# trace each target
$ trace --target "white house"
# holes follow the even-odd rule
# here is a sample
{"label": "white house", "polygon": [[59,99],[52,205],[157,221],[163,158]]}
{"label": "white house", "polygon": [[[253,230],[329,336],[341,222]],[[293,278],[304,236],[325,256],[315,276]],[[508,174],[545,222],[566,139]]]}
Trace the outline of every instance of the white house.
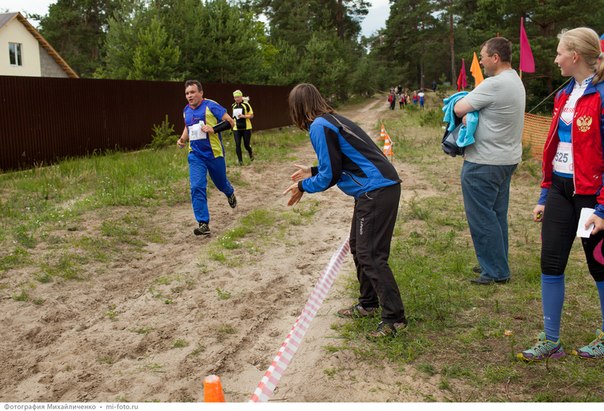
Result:
{"label": "white house", "polygon": [[77,74],[33,26],[27,20],[21,13],[0,13],[0,75],[17,76],[78,78]]}

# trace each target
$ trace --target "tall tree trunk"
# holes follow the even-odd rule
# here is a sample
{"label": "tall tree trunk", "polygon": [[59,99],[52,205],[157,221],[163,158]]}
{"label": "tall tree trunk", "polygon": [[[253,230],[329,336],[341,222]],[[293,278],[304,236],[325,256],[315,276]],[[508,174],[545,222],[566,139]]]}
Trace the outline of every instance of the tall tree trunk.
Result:
{"label": "tall tree trunk", "polygon": [[424,65],[423,58],[421,58],[420,63],[420,89],[423,90],[424,88]]}
{"label": "tall tree trunk", "polygon": [[336,21],[337,33],[338,38],[343,39],[344,37],[344,9],[343,0],[338,0],[337,4],[337,8],[335,17]]}
{"label": "tall tree trunk", "polygon": [[449,5],[449,41],[451,57],[451,84],[454,84],[456,80],[455,57],[454,40],[453,12],[452,7],[453,2],[451,1]]}

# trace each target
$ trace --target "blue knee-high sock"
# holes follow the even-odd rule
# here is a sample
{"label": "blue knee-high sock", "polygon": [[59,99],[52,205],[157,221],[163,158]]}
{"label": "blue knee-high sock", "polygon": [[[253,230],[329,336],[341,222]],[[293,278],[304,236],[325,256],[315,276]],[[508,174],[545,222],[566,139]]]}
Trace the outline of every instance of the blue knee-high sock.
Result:
{"label": "blue knee-high sock", "polygon": [[560,330],[560,323],[565,291],[564,275],[550,275],[542,274],[541,278],[542,292],[542,300],[544,324],[545,333],[548,340],[553,341],[559,340]]}
{"label": "blue knee-high sock", "polygon": [[604,332],[604,281],[599,281],[601,282],[596,282],[597,289],[599,294],[601,311],[603,320],[602,329]]}

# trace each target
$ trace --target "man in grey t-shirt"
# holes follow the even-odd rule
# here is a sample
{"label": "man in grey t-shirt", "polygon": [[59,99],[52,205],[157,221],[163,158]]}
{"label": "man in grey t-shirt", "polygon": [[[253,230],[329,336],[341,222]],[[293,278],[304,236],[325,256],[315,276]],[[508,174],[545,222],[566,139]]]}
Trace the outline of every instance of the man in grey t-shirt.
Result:
{"label": "man in grey t-shirt", "polygon": [[522,153],[522,132],[524,121],[525,99],[525,90],[521,80],[511,66],[511,42],[502,37],[495,37],[485,42],[481,50],[481,64],[489,77],[455,105],[454,110],[457,116],[462,117],[472,111],[478,111],[479,117],[474,144],[466,148],[461,175],[461,182],[466,214],[480,269],[480,277],[471,279],[474,284],[489,285],[495,283],[507,283],[510,279],[510,272],[508,260],[508,227],[507,218],[511,177],[521,159]]}

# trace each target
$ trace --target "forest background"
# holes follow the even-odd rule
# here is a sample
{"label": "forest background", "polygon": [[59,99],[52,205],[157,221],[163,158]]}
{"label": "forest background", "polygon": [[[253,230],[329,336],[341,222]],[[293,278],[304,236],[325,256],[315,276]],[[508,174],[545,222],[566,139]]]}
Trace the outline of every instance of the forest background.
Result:
{"label": "forest background", "polygon": [[[455,84],[463,58],[467,67],[486,39],[499,35],[513,41],[513,67],[518,69],[520,20],[525,17],[525,26],[535,60],[536,73],[522,73],[528,99],[528,111],[564,82],[554,62],[558,33],[565,28],[587,26],[604,34],[604,0],[592,0],[587,7],[583,2],[559,0],[390,0],[390,13],[384,28],[369,37],[361,36],[361,23],[371,3],[360,0],[59,0],[43,15],[28,15],[30,19],[37,21],[40,32],[83,78],[180,81],[189,78],[197,78],[204,82],[291,85],[301,82],[312,82],[334,102],[346,100],[353,96],[366,96],[399,84],[412,90],[431,86],[434,81],[439,85]],[[536,112],[548,113],[551,107],[551,99]]]}

